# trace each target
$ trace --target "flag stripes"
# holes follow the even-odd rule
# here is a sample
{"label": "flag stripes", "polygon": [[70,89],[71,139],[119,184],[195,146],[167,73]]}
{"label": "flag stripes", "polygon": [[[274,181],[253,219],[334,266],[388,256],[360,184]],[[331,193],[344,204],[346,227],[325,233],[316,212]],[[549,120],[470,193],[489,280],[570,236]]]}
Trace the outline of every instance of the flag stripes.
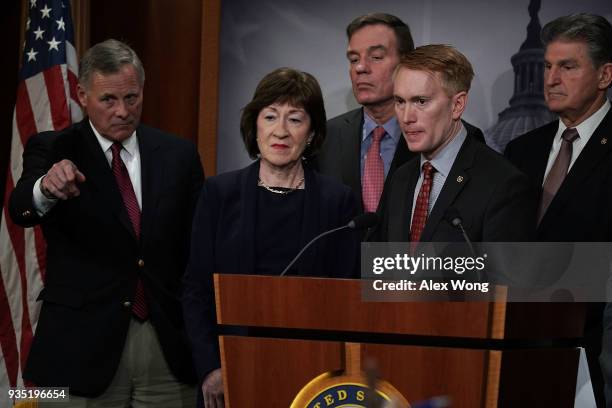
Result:
{"label": "flag stripes", "polygon": [[[13,118],[13,128],[9,166],[0,223],[0,407],[9,406],[7,388],[24,385],[21,377],[36,327],[40,306],[36,299],[43,286],[46,261],[45,257],[46,245],[39,227],[24,229],[14,224],[7,213],[10,194],[22,172],[24,147],[31,136],[40,132],[62,129],[83,118],[77,95],[78,62],[73,42],[73,31],[69,0],[32,0],[28,3],[29,15],[26,27],[24,53]],[[48,9],[49,13],[41,13],[41,9]]]}

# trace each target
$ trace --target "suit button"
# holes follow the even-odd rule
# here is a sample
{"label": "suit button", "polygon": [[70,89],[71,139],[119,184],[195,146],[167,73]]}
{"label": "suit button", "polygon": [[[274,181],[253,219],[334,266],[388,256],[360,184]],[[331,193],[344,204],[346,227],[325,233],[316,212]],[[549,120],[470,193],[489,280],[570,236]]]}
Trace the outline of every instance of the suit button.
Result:
{"label": "suit button", "polygon": [[31,211],[29,210],[25,210],[22,214],[23,217],[28,218],[31,216]]}
{"label": "suit button", "polygon": [[144,267],[145,264],[144,261],[145,260],[139,259],[137,265],[138,263],[138,265],[140,268]]}
{"label": "suit button", "polygon": [[131,307],[131,302],[129,301],[125,301],[123,304],[123,306],[127,308]]}

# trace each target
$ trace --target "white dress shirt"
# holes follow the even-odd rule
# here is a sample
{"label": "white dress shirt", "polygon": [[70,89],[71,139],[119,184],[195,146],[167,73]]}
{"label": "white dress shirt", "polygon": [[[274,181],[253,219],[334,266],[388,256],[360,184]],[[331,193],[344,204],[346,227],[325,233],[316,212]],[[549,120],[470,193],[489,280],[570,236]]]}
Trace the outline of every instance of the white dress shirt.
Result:
{"label": "white dress shirt", "polygon": [[[120,154],[130,177],[139,206],[142,210],[142,192],[141,169],[141,161],[136,132],[122,142],[123,148]],[[45,215],[57,203],[58,199],[50,199],[43,195],[40,189],[40,183],[44,175],[35,182],[33,190],[33,205],[39,216]],[[104,153],[110,167],[112,160],[112,153],[111,148],[113,141],[105,138],[99,133],[90,121],[89,123]],[[84,174],[85,178],[89,175]]]}
{"label": "white dress shirt", "polygon": [[410,219],[410,226],[412,226],[412,218],[417,199],[424,179],[424,175],[422,167],[425,162],[429,161],[436,170],[433,176],[428,206],[428,214],[430,214],[450,172],[460,149],[467,137],[467,131],[461,122],[461,126],[458,132],[449,143],[441,150],[431,160],[427,160],[421,153],[420,157],[419,178],[415,187],[413,198],[412,211]]}
{"label": "white dress shirt", "polygon": [[[568,174],[576,160],[587,143],[610,109],[611,105],[607,98],[605,102],[595,113],[574,128],[578,131],[579,137],[572,143],[572,155],[568,170]],[[561,134],[568,128],[559,118],[559,126],[551,147],[546,169],[543,180],[544,183],[560,150],[562,142]]]}

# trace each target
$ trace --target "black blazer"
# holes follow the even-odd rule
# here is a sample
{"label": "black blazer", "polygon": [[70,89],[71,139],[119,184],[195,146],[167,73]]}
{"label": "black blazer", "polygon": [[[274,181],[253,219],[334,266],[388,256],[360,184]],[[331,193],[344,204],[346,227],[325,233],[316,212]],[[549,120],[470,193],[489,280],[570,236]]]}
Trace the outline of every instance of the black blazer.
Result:
{"label": "black blazer", "polygon": [[[537,239],[541,241],[586,242],[590,241],[597,242],[612,241],[612,108],[604,118],[576,160],[549,206],[537,229]],[[558,120],[530,132],[510,142],[506,148],[505,155],[521,170],[527,175],[534,188],[541,194],[544,175],[553,140],[558,128]]]}
{"label": "black blazer", "polygon": [[[315,159],[315,168],[323,174],[328,175],[349,186],[352,190],[357,200],[359,213],[363,213],[363,206],[360,163],[361,151],[361,139],[364,117],[363,108],[359,108],[330,119],[327,124],[326,138],[322,147]],[[383,188],[386,189],[393,174],[399,167],[416,155],[409,150],[405,140],[402,136],[399,141]],[[464,121],[463,123],[470,135],[485,144],[484,135],[480,129]]]}
{"label": "black blazer", "polygon": [[[184,279],[183,307],[188,331],[192,345],[196,368],[200,383],[209,372],[220,367],[216,325],[212,273],[230,273],[253,274],[256,258],[254,240],[256,235],[257,183],[259,172],[259,160],[246,168],[209,178],[204,185],[194,218],[191,255]],[[301,234],[296,237],[302,247],[319,233],[348,223],[355,213],[355,201],[349,188],[325,176],[320,175],[305,167],[305,200]],[[298,263],[298,275],[314,276],[357,277],[359,239],[353,231],[344,231],[324,238],[307,250]]]}
{"label": "black blazer", "polygon": [[[185,333],[180,303],[180,281],[187,262],[192,214],[203,180],[203,173],[198,154],[193,144],[142,125],[136,128],[141,158],[142,190],[142,212],[140,241],[136,238],[110,167],[87,119],[61,132],[48,132],[32,136],[24,150],[24,171],[10,198],[10,214],[15,223],[26,227],[41,224],[47,243],[47,269],[45,285],[38,299],[43,301],[37,328],[23,377],[39,386],[67,386],[74,395],[93,397],[101,394],[111,382],[117,368],[132,315],[131,308],[123,305],[133,300],[138,275],[142,278],[150,311],[150,320],[156,331],[169,367],[178,380],[187,383],[196,382]],[[33,185],[54,163],[69,158],[85,176],[86,181],[80,185],[80,196],[66,201],[60,201],[41,219],[32,206]]]}
{"label": "black blazer", "polygon": [[[535,195],[529,186],[527,178],[499,154],[470,136],[468,131],[468,136],[462,145],[444,185],[428,218],[421,238],[421,242],[462,242],[463,238],[459,229],[451,225],[445,218],[446,210],[451,207],[455,208],[462,218],[464,227],[471,240],[478,242],[496,242],[529,241],[533,233],[535,218]],[[406,242],[410,240],[410,224],[414,193],[420,173],[420,157],[417,156],[396,171],[382,199],[379,208],[381,223],[368,239],[372,241]]]}
{"label": "black blazer", "polygon": [[[549,206],[536,230],[537,241],[552,242],[612,242],[612,108],[594,132],[574,163]],[[510,142],[505,149],[505,155],[520,169],[527,175],[534,188],[541,195],[545,171],[555,135],[558,129],[558,120],[550,123],[525,134]],[[603,384],[602,373],[598,361],[602,339],[602,312],[605,304],[594,302],[588,304],[585,320],[585,335],[582,342],[585,347],[596,399],[599,405],[603,405]],[[612,353],[612,307],[608,305],[604,319],[606,321],[604,351],[599,360],[605,376],[606,388],[612,384],[612,364],[608,358]]]}

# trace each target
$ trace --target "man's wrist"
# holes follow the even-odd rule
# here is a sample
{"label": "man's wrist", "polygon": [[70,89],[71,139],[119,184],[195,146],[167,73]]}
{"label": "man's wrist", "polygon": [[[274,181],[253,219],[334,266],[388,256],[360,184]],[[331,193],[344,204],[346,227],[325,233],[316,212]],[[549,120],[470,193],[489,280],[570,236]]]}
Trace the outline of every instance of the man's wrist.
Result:
{"label": "man's wrist", "polygon": [[43,176],[40,182],[40,191],[47,199],[54,200],[58,198],[52,194],[49,190],[44,187],[44,179],[48,176],[46,175],[44,176]]}

